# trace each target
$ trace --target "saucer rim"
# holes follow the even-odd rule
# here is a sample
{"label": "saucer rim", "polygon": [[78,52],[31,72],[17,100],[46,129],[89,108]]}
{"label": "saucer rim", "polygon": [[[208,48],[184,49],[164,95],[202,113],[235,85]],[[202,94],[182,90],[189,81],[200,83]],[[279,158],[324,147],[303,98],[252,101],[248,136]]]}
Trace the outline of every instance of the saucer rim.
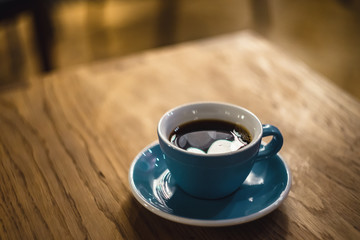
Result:
{"label": "saucer rim", "polygon": [[134,158],[131,165],[129,172],[128,178],[130,185],[131,190],[133,195],[138,202],[144,207],[153,213],[165,219],[175,222],[194,226],[211,227],[217,227],[230,226],[237,225],[245,223],[250,222],[263,217],[278,208],[288,195],[290,191],[292,184],[292,177],[291,172],[287,164],[279,153],[277,156],[283,163],[285,168],[288,181],[285,188],[277,199],[271,204],[265,208],[261,210],[250,215],[236,218],[216,220],[211,220],[192,218],[183,217],[174,215],[163,211],[155,207],[147,202],[143,197],[136,187],[133,178],[134,168],[136,163],[140,158],[143,153],[148,149],[152,148],[159,144],[157,140],[143,148]]}

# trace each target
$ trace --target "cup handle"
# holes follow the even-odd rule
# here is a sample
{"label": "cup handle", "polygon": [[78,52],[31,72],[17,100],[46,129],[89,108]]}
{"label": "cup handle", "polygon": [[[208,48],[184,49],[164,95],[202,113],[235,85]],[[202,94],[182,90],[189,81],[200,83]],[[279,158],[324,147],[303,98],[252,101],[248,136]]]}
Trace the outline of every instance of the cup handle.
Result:
{"label": "cup handle", "polygon": [[273,136],[272,140],[267,144],[263,146],[261,146],[258,154],[255,160],[256,161],[266,160],[272,157],[278,153],[281,148],[283,144],[283,137],[279,129],[274,126],[267,124],[263,124],[263,137],[269,136]]}

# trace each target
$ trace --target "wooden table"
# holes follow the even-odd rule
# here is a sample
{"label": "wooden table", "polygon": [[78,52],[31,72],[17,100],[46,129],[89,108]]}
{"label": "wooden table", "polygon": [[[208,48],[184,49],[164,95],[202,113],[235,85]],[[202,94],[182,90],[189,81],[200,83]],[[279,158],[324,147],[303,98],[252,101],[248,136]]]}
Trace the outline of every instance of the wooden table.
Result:
{"label": "wooden table", "polygon": [[[138,55],[83,66],[73,69],[54,73],[41,79],[33,79],[28,85],[0,92],[0,239],[225,239],[360,239],[360,103],[300,62],[288,56],[285,52],[250,32],[241,32],[210,39],[149,51]],[[157,138],[156,133],[157,122],[163,113],[171,108],[183,103],[206,100],[228,102],[245,107],[257,114],[262,122],[279,126],[284,136],[285,141],[281,154],[291,169],[293,176],[293,184],[289,196],[279,208],[265,217],[250,223],[231,227],[211,228],[189,226],[168,221],[153,214],[140,205],[131,194],[128,179],[129,167],[139,151]]]}

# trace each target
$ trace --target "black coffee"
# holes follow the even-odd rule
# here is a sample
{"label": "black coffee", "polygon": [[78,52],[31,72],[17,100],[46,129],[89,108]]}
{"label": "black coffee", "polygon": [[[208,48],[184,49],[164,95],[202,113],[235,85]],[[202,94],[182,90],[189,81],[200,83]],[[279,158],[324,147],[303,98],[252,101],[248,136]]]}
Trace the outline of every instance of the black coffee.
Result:
{"label": "black coffee", "polygon": [[242,126],[230,122],[219,120],[205,119],[207,120],[198,120],[189,122],[181,125],[175,128],[170,135],[169,139],[174,145],[191,152],[208,154],[221,153],[235,151],[245,146],[251,142],[251,136],[248,130]]}

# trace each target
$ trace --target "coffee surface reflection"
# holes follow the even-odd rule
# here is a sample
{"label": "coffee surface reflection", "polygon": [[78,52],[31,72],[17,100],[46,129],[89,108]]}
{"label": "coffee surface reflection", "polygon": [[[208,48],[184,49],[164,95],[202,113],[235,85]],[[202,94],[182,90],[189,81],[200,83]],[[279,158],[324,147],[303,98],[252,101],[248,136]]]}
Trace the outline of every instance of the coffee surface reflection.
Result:
{"label": "coffee surface reflection", "polygon": [[206,119],[204,120],[198,120],[189,122],[176,127],[170,135],[169,139],[172,144],[190,152],[205,154],[213,154],[230,152],[238,150],[244,147],[252,141],[251,136],[248,130],[243,126],[230,122],[219,120]]}

